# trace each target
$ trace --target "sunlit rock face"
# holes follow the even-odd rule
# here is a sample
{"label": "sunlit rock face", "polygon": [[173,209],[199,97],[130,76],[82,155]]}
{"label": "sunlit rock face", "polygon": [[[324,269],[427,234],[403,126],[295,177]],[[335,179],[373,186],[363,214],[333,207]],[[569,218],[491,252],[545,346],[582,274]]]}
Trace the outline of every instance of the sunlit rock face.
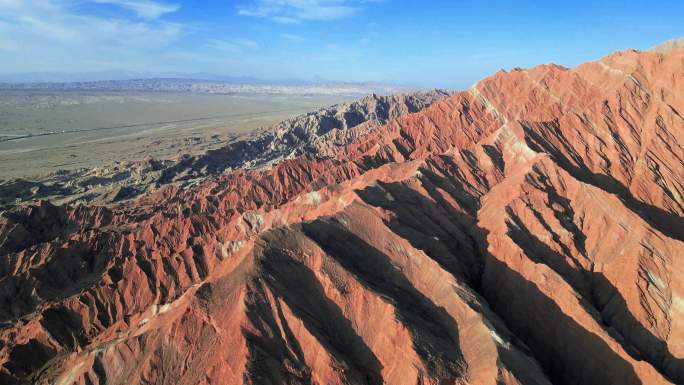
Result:
{"label": "sunlit rock face", "polygon": [[502,72],[416,112],[323,132],[303,150],[262,170],[240,169],[182,188],[171,184],[134,201],[107,207],[56,207],[46,202],[5,212],[0,220],[0,383],[95,384],[684,384],[684,47],[666,53],[625,51],[570,69],[552,65]]}

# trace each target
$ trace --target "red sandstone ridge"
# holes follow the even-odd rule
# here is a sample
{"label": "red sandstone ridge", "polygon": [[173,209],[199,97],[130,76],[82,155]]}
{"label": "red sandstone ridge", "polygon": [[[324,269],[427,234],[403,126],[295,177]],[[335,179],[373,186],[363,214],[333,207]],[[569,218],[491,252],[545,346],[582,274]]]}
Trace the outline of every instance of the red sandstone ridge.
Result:
{"label": "red sandstone ridge", "polygon": [[5,212],[0,223],[0,383],[80,384],[684,384],[684,182],[684,48],[674,48],[668,53],[625,51],[570,69],[552,65],[498,73],[415,114],[403,115],[383,125],[365,124],[324,134],[302,154],[263,170],[238,170],[185,189],[169,186],[133,202],[111,207],[55,207],[47,203]]}

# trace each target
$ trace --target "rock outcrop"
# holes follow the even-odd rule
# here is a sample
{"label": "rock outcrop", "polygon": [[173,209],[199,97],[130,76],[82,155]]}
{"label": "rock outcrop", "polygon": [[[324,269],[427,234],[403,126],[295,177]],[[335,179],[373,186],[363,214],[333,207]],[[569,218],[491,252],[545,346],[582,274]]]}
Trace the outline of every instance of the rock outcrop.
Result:
{"label": "rock outcrop", "polygon": [[657,52],[666,54],[671,52],[673,49],[684,46],[684,37],[681,38],[669,40],[652,48],[651,50]]}
{"label": "rock outcrop", "polygon": [[683,384],[684,374],[684,48],[675,48],[669,53],[625,51],[571,69],[550,65],[499,73],[418,112],[319,132],[316,123],[304,131],[317,137],[272,167],[239,169],[185,186],[170,184],[130,202],[106,207],[55,207],[48,203],[12,209],[0,218],[0,382],[50,384],[539,384]]}

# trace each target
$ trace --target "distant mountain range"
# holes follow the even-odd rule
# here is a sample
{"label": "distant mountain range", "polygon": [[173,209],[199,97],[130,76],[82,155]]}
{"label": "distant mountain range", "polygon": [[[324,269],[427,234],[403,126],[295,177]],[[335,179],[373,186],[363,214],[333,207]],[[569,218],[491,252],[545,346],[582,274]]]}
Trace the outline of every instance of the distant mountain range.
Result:
{"label": "distant mountain range", "polygon": [[223,75],[203,72],[147,72],[120,70],[111,70],[109,71],[75,72],[36,72],[14,73],[0,73],[0,83],[58,83],[91,82],[115,80],[148,79],[195,79],[204,80],[221,81],[239,84],[269,84],[290,85],[327,82],[319,77],[310,80],[298,79],[264,79],[255,77]]}
{"label": "distant mountain range", "polygon": [[317,82],[291,81],[269,82],[260,79],[242,78],[209,79],[203,78],[147,78],[77,81],[43,81],[3,82],[0,76],[0,90],[43,90],[66,91],[134,91],[184,92],[214,94],[284,94],[288,95],[329,94],[339,94],[364,95],[373,93],[388,94],[410,91],[410,88],[371,82],[358,83],[344,82],[329,82],[323,81]]}
{"label": "distant mountain range", "polygon": [[350,82],[332,81],[320,78],[310,80],[296,79],[263,79],[254,77],[232,76],[198,72],[194,73],[160,73],[123,71],[78,72],[71,73],[57,72],[40,72],[0,74],[0,90],[44,90],[67,91],[81,90],[98,91],[141,91],[184,92],[222,94],[355,94],[363,95],[373,93],[386,94],[407,92],[416,90],[415,88],[372,82]]}

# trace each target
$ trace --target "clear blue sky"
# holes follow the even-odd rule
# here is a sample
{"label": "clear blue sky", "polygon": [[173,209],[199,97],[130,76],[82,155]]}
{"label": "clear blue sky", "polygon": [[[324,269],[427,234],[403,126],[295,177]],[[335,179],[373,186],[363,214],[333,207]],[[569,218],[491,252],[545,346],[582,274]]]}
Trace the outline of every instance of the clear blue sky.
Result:
{"label": "clear blue sky", "polygon": [[74,72],[129,70],[151,73],[172,72],[200,72],[271,79],[317,79],[356,81],[376,81],[425,86],[464,87],[501,68],[524,67],[551,62],[572,66],[624,48],[645,49],[668,39],[684,36],[684,1],[476,1],[320,0],[0,0],[0,73],[55,71]]}

